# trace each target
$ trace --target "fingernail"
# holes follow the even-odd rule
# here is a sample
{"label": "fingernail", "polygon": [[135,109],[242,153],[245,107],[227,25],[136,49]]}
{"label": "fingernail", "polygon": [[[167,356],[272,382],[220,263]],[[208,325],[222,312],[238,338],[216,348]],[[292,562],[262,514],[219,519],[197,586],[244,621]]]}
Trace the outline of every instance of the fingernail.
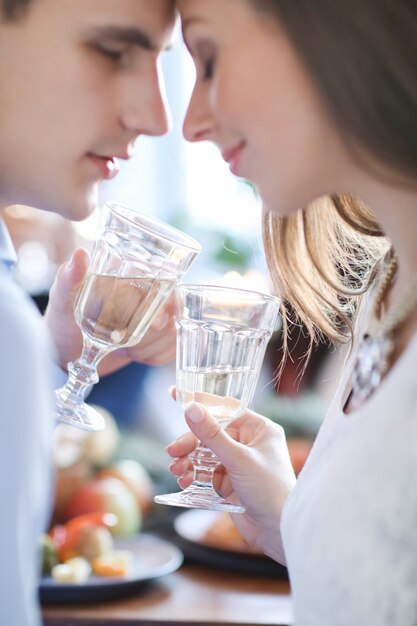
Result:
{"label": "fingernail", "polygon": [[194,423],[198,423],[202,421],[204,417],[204,413],[201,406],[198,404],[194,402],[193,402],[186,405],[185,409],[187,417]]}
{"label": "fingernail", "polygon": [[74,261],[75,253],[73,253],[68,263],[67,267],[67,271],[71,272],[73,270],[74,266]]}
{"label": "fingernail", "polygon": [[171,470],[172,468],[178,461],[179,460],[178,457],[172,460],[168,466],[168,470]]}

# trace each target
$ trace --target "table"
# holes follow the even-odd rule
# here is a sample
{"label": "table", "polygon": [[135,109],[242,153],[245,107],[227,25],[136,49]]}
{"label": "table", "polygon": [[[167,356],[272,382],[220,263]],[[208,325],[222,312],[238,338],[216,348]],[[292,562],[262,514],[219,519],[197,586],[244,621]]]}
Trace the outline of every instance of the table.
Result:
{"label": "table", "polygon": [[292,623],[292,611],[289,585],[288,581],[270,577],[228,571],[186,562],[179,570],[148,584],[137,594],[122,600],[101,603],[65,606],[44,606],[43,613],[45,626],[146,626],[279,626],[287,626]]}

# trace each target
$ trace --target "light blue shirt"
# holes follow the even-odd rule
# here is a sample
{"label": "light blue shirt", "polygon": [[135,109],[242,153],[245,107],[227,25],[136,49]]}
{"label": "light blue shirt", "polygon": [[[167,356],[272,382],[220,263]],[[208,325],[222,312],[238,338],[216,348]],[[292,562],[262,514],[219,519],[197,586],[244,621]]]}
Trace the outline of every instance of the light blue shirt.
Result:
{"label": "light blue shirt", "polygon": [[54,419],[52,399],[53,387],[50,372],[50,346],[40,315],[31,300],[11,279],[10,267],[16,258],[6,230],[0,217],[0,491],[1,503],[0,528],[0,624],[6,626],[39,626],[40,619],[37,596],[39,573],[39,540],[48,523],[51,500],[51,456]]}
{"label": "light blue shirt", "polygon": [[8,232],[0,216],[0,261],[7,267],[5,268],[11,269],[17,260],[16,254],[11,240]]}

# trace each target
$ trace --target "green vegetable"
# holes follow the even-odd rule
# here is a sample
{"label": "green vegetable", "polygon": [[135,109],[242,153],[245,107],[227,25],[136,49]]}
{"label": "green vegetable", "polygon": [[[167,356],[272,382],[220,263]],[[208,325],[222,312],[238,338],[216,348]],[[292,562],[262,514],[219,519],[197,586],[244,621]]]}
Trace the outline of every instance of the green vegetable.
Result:
{"label": "green vegetable", "polygon": [[53,567],[58,563],[58,558],[56,548],[52,540],[48,535],[44,534],[41,538],[42,575],[50,575]]}

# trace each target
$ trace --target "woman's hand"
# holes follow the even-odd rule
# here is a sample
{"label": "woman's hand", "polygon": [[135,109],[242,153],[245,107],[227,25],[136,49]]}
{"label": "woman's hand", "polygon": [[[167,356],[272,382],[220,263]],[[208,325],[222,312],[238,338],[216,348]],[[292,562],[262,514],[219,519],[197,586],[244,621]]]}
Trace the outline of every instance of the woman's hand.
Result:
{"label": "woman's hand", "polygon": [[266,418],[250,411],[234,421],[225,431],[221,429],[218,422],[199,404],[190,402],[185,412],[186,421],[192,432],[184,434],[167,447],[167,452],[174,459],[168,467],[172,474],[179,477],[178,482],[181,488],[187,487],[193,480],[192,464],[187,456],[195,449],[198,439],[221,459],[222,466],[216,473],[214,484],[219,493],[224,497],[238,500],[246,509],[245,514],[233,514],[233,520],[239,531],[251,545],[261,550],[279,562],[285,563],[285,557],[280,534],[280,522],[282,510],[288,495],[294,485],[296,480],[289,456],[283,429]]}
{"label": "woman's hand", "polygon": [[[68,362],[74,360],[80,356],[82,348],[82,337],[81,332],[75,321],[74,314],[74,304],[79,290],[85,278],[89,264],[89,253],[80,247],[74,253],[70,261],[62,265],[59,269],[54,283],[50,291],[48,306],[44,317],[49,332],[53,339],[57,352],[58,363],[62,369],[66,370]],[[138,345],[129,348],[117,350],[106,356],[100,364],[98,370],[100,376],[113,372],[133,361],[137,361],[150,365],[161,365],[172,361],[175,357],[174,297],[172,295],[162,310],[156,317],[147,332]]]}

